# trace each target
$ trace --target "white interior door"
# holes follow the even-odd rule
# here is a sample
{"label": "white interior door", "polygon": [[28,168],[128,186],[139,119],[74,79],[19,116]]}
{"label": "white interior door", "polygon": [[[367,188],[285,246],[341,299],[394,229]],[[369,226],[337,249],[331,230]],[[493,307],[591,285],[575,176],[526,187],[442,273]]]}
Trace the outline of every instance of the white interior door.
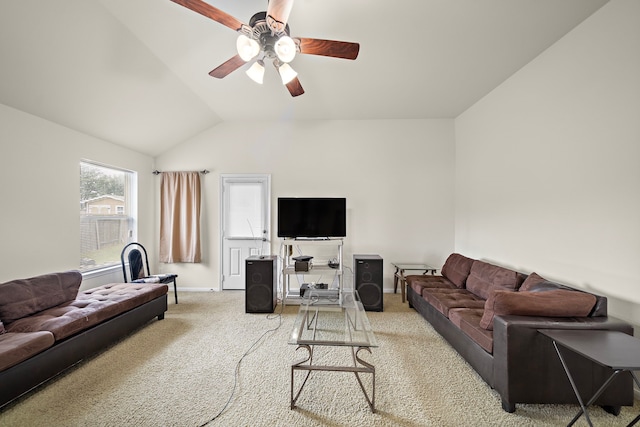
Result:
{"label": "white interior door", "polygon": [[221,240],[222,289],[245,289],[245,261],[248,256],[270,255],[270,177],[266,175],[221,175]]}

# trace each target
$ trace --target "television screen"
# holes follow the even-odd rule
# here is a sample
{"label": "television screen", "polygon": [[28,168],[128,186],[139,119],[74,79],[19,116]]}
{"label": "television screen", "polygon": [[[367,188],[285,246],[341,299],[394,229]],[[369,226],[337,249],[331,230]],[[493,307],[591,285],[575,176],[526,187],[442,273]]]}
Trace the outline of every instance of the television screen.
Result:
{"label": "television screen", "polygon": [[314,238],[337,237],[346,237],[346,198],[278,198],[278,211],[277,215],[278,237],[285,237],[294,238],[301,237]]}

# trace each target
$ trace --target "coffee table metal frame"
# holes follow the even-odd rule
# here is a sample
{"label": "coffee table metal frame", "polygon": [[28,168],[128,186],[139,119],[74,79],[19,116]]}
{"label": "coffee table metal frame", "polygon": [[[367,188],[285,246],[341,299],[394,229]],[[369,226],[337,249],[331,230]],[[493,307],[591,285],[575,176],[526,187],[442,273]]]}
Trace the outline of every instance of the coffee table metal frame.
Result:
{"label": "coffee table metal frame", "polygon": [[[565,330],[541,329],[537,331],[551,339],[553,344],[581,408],[580,410],[567,426],[571,426],[584,414],[589,425],[593,426],[587,410],[607,388],[619,374],[626,371],[630,372],[636,385],[640,388],[640,383],[634,371],[640,370],[640,340],[622,332],[609,330]],[[563,347],[614,371],[609,377],[585,404],[577,388],[575,381],[563,356],[559,346]],[[628,427],[635,425],[640,419],[640,414],[629,423]]]}
{"label": "coffee table metal frame", "polygon": [[[300,307],[294,326],[289,343],[297,345],[296,351],[301,348],[306,350],[307,354],[305,358],[291,365],[291,409],[295,408],[299,397],[312,372],[316,371],[337,372],[350,372],[354,374],[366,400],[372,412],[375,413],[375,366],[359,357],[360,352],[364,350],[371,353],[370,347],[377,347],[377,342],[356,291],[349,290],[341,292],[341,298],[332,300],[325,297],[318,297],[312,293]],[[350,348],[352,364],[347,366],[343,365],[315,365],[313,359],[315,346],[327,346],[336,348],[345,347]],[[371,374],[371,393],[368,392],[360,376],[362,374]],[[295,389],[295,375],[296,371],[307,371],[299,387]],[[333,324],[325,320],[332,320]]]}

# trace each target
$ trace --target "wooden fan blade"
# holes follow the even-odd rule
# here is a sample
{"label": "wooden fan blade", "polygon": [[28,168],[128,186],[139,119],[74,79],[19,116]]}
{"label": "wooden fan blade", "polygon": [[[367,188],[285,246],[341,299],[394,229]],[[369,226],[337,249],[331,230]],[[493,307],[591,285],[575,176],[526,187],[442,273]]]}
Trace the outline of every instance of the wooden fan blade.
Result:
{"label": "wooden fan blade", "polygon": [[[299,80],[297,76],[285,85],[289,91],[292,97],[296,97],[300,95],[304,94],[304,89],[303,89]],[[280,76],[280,70],[279,68],[280,64],[276,61],[274,61],[273,64],[275,68]]]}
{"label": "wooden fan blade", "polygon": [[300,53],[340,58],[354,60],[357,58],[359,51],[359,43],[346,42],[311,38],[296,38],[293,40],[299,40]]}
{"label": "wooden fan blade", "polygon": [[293,0],[269,0],[268,4],[266,21],[269,27],[273,32],[278,33],[284,32],[293,4]]}
{"label": "wooden fan blade", "polygon": [[237,54],[210,72],[209,75],[213,77],[221,79],[225,77],[232,72],[244,65],[245,61]]}
{"label": "wooden fan blade", "polygon": [[287,82],[286,86],[290,93],[292,97],[296,97],[305,93],[304,90],[301,85],[299,79],[296,77],[288,83]]}
{"label": "wooden fan blade", "polygon": [[230,28],[235,31],[236,31],[242,27],[243,23],[234,17],[220,10],[201,0],[170,0],[204,16],[209,18]]}

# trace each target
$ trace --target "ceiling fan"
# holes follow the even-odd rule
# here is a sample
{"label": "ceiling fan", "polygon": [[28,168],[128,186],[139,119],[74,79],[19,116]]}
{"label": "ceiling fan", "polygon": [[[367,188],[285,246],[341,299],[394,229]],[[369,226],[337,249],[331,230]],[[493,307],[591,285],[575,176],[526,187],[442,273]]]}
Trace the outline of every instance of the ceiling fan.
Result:
{"label": "ceiling fan", "polygon": [[247,25],[230,15],[214,7],[202,0],[170,0],[228,27],[239,33],[236,45],[238,53],[209,73],[213,77],[222,79],[246,63],[255,59],[254,63],[247,71],[247,75],[261,85],[264,73],[264,60],[272,60],[273,64],[290,93],[294,98],[305,93],[296,74],[289,64],[294,58],[296,53],[316,55],[355,60],[359,52],[359,43],[299,37],[290,38],[290,30],[287,22],[294,0],[269,0],[267,10],[254,14]]}

